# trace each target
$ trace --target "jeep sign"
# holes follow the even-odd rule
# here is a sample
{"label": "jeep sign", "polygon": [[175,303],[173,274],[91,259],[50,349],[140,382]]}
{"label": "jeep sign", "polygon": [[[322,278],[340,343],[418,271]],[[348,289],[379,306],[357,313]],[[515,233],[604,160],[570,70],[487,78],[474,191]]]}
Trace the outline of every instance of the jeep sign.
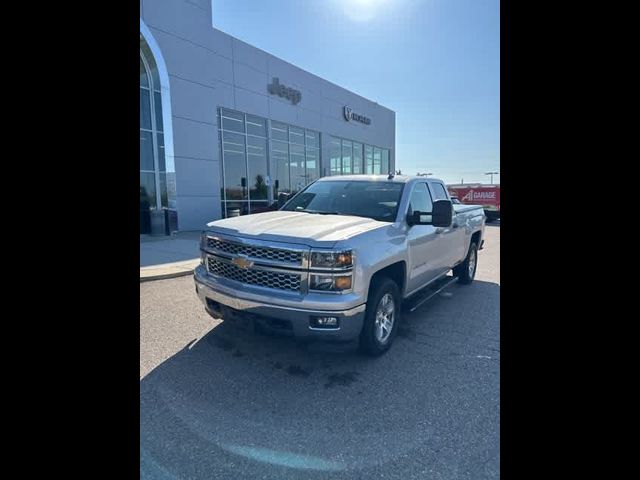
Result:
{"label": "jeep sign", "polygon": [[295,105],[301,101],[301,92],[297,90],[290,88],[280,84],[278,77],[274,77],[271,84],[267,85],[269,93],[283,97],[291,101]]}

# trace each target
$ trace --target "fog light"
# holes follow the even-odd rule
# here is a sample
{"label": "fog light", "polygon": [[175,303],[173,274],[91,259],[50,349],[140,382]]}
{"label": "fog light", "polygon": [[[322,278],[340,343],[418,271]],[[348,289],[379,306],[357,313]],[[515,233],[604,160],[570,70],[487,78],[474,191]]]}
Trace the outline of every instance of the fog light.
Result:
{"label": "fog light", "polygon": [[310,326],[314,328],[337,328],[339,325],[339,320],[337,317],[325,316],[313,316],[310,320]]}

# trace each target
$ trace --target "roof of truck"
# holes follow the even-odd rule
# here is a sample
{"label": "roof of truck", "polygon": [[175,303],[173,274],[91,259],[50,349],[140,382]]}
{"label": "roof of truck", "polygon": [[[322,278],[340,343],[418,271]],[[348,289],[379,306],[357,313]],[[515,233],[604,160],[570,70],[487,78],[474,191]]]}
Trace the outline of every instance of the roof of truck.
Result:
{"label": "roof of truck", "polygon": [[[355,175],[329,176],[320,178],[318,181],[344,180],[353,181],[390,181],[400,183],[407,183],[413,180],[427,178],[423,176],[396,175],[391,178],[387,175],[366,175],[359,174]],[[428,177],[429,180],[434,181],[432,180],[443,182],[438,178]]]}

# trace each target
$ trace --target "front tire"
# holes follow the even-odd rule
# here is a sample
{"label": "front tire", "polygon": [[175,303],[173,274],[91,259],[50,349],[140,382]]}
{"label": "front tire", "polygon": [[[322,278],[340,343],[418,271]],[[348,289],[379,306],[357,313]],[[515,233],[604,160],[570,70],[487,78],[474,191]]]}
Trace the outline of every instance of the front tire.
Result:
{"label": "front tire", "polygon": [[390,347],[396,334],[400,317],[401,298],[399,288],[394,281],[386,277],[381,277],[374,280],[368,298],[364,322],[360,337],[360,348],[362,352],[372,356],[379,356],[386,352]]}
{"label": "front tire", "polygon": [[453,275],[458,277],[458,282],[462,284],[470,284],[474,280],[477,268],[477,258],[478,247],[476,243],[472,241],[467,256],[463,262],[457,266],[453,268]]}

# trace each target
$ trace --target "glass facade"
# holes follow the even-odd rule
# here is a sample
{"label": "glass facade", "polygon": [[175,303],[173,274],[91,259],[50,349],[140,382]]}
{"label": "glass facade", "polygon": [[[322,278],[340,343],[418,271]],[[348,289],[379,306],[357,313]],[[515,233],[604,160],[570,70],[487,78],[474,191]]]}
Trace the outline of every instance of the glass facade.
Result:
{"label": "glass facade", "polygon": [[279,193],[291,194],[296,192],[319,177],[320,155],[320,134],[314,131],[275,121],[269,122],[264,118],[227,109],[219,108],[222,181],[221,193],[223,218],[265,211],[278,197]]}
{"label": "glass facade", "polygon": [[275,200],[280,193],[292,194],[298,191],[308,184],[316,180],[320,175],[320,136],[319,132],[271,120],[271,139],[273,160],[272,162],[273,196]]}
{"label": "glass facade", "polygon": [[336,137],[329,137],[330,167],[326,173],[328,175],[369,174],[388,174],[390,170],[390,150],[386,149],[364,144],[349,140]]}
{"label": "glass facade", "polygon": [[175,208],[175,175],[172,161],[168,162],[165,155],[164,130],[162,112],[161,87],[156,63],[148,46],[141,35],[140,40],[140,207],[140,234],[151,234],[151,217],[155,211],[168,208]]}

